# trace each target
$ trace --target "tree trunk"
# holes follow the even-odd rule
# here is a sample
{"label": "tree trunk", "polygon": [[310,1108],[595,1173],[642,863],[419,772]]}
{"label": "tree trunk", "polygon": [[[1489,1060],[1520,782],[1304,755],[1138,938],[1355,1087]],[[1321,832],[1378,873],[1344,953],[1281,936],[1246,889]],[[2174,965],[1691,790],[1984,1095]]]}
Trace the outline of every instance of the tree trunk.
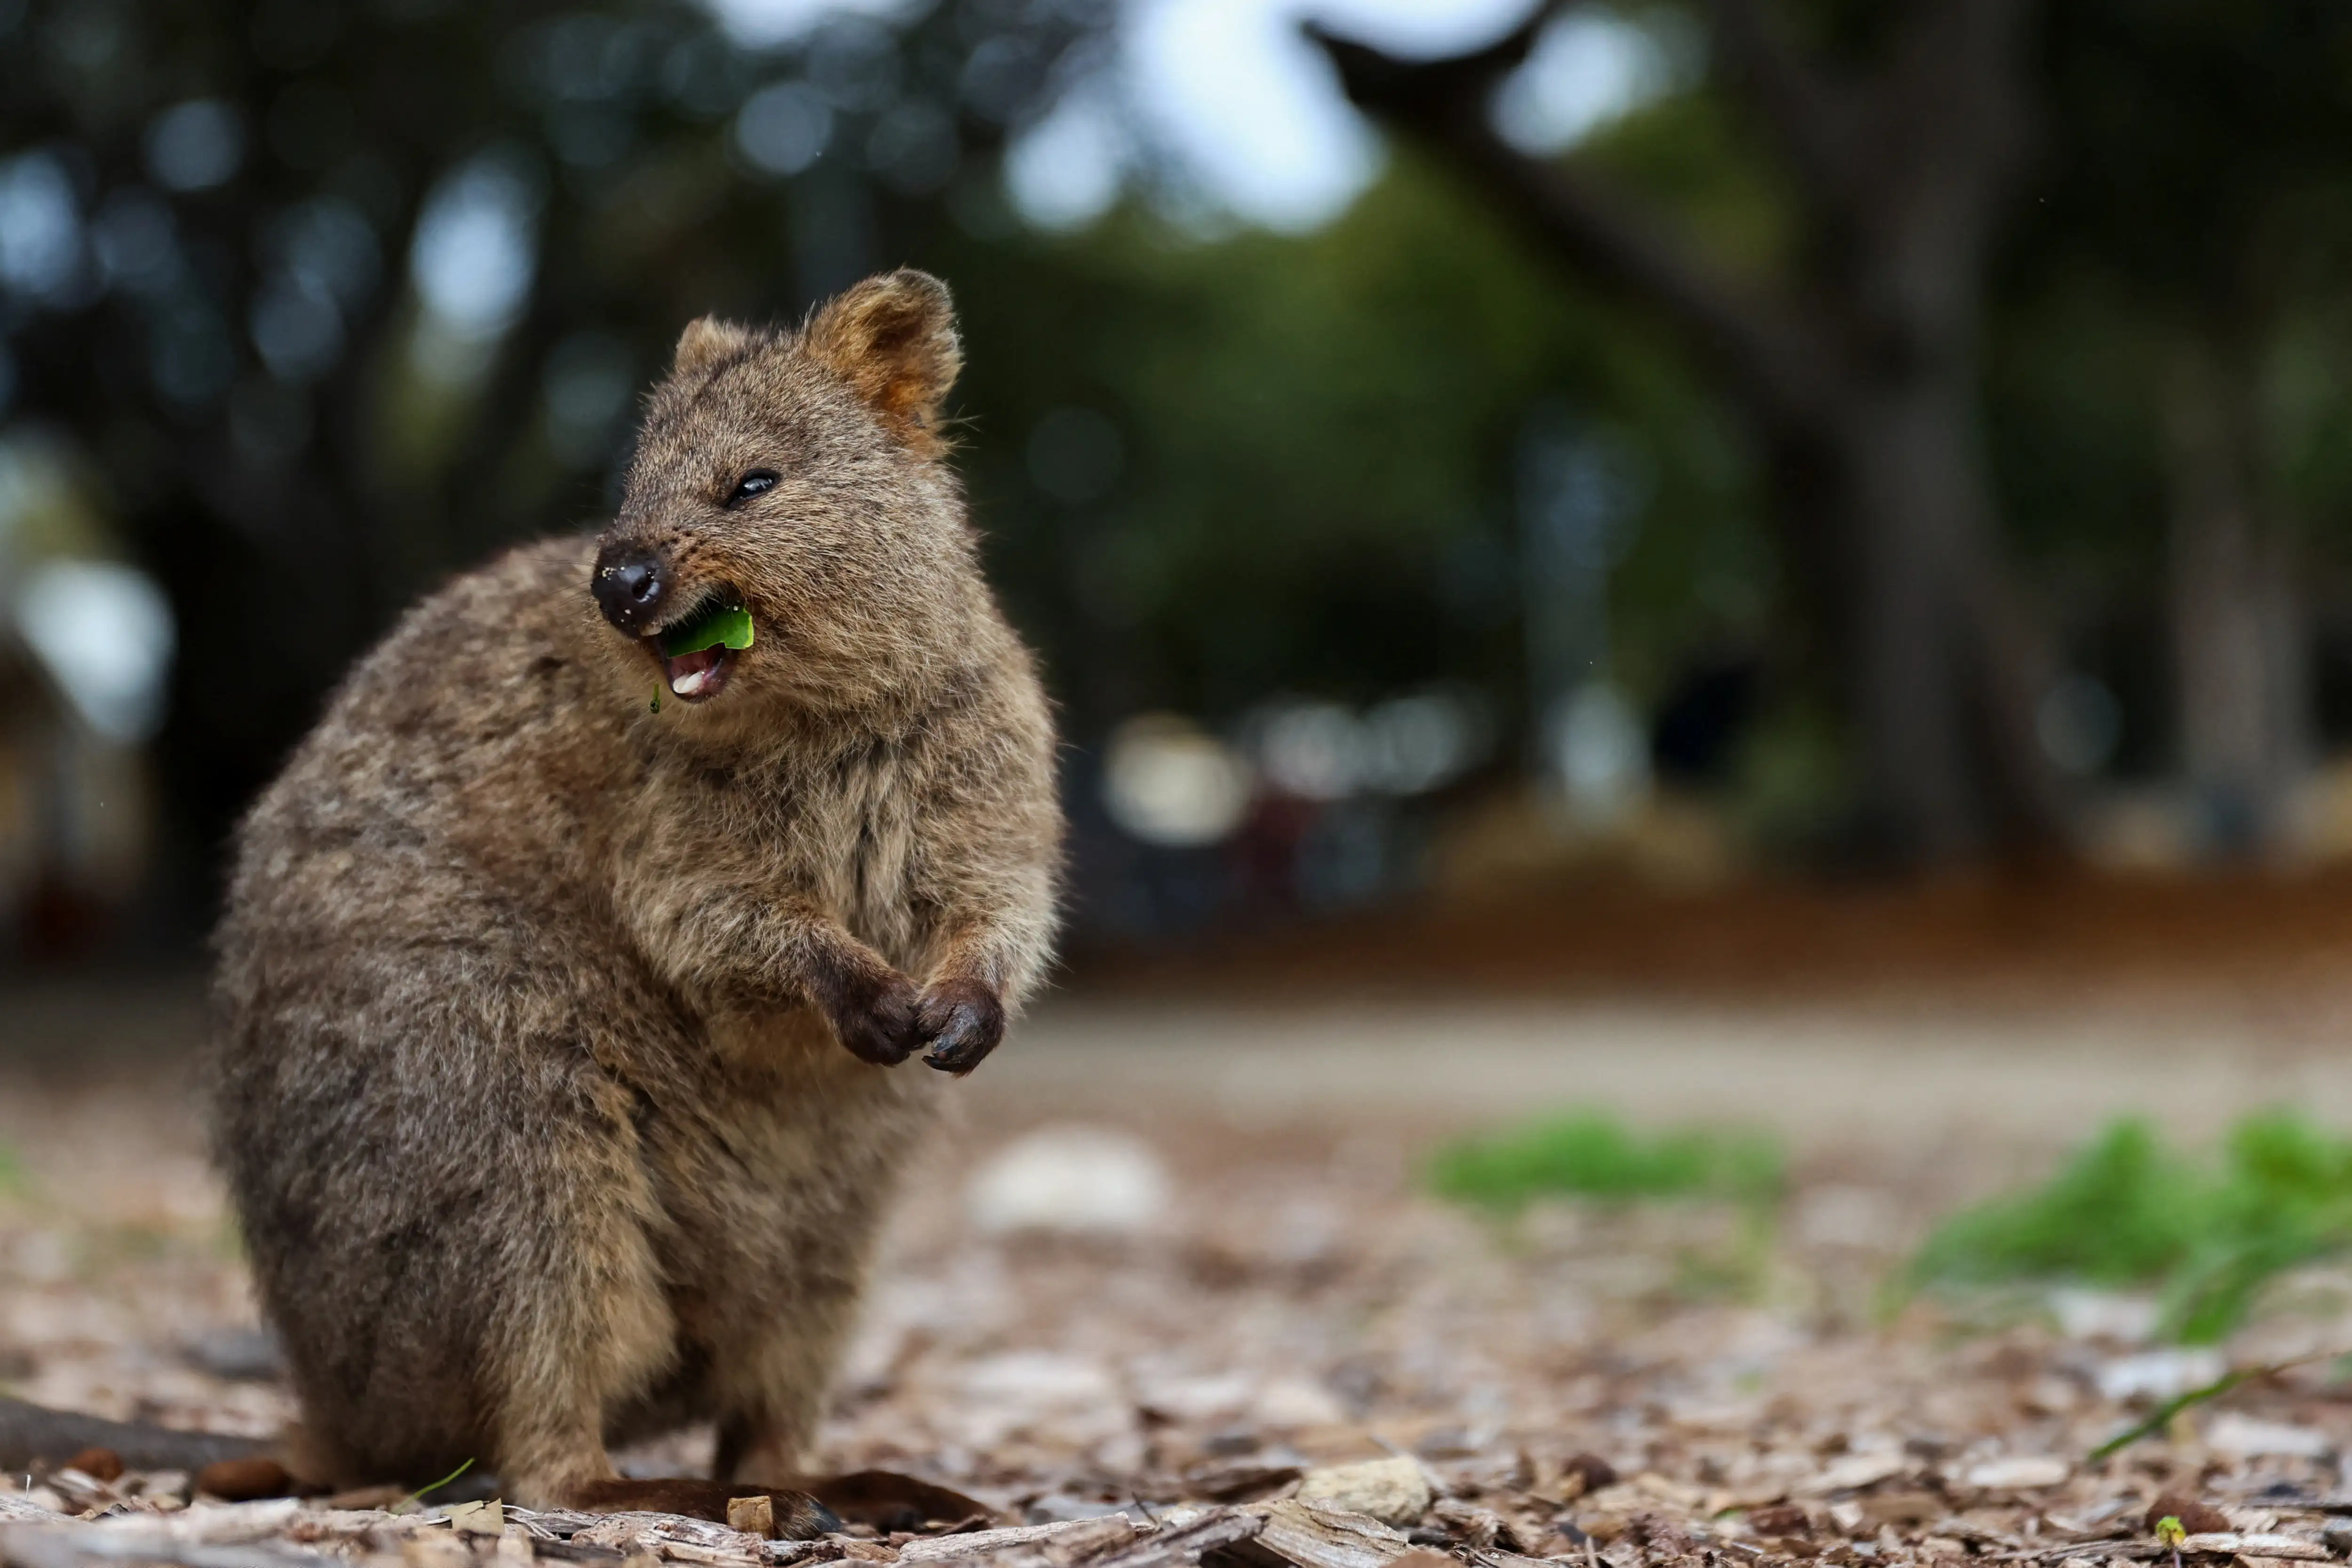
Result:
{"label": "tree trunk", "polygon": [[2022,848],[2053,845],[2062,837],[2062,808],[2031,724],[2034,703],[2046,679],[2045,658],[2030,636],[1998,555],[1990,508],[1982,492],[1965,395],[1958,388],[1924,375],[1913,385],[1881,387],[1839,423],[1838,442],[1848,489],[1844,528],[1859,566],[1848,597],[1847,668],[1874,847],[1898,863],[1937,863],[1976,858],[1997,847]]}
{"label": "tree trunk", "polygon": [[1495,84],[1526,59],[1544,25],[1573,0],[1546,0],[1516,32],[1479,51],[1437,61],[1407,61],[1310,26],[1354,102],[1434,146],[1538,244],[1581,276],[1654,308],[1717,373],[1770,448],[1781,536],[1832,635],[1857,747],[1871,846],[1890,864],[1919,867],[2000,851],[2044,853],[2066,839],[2058,784],[2033,732],[2044,665],[2002,561],[1974,431],[1979,293],[1993,216],[2023,139],[2016,42],[2032,0],[1915,0],[1868,68],[1814,58],[1772,0],[1713,0],[1714,37],[1730,86],[1751,108],[1792,174],[1807,276],[1787,286],[1727,277],[1586,165],[1528,157],[1500,140],[1486,111]]}
{"label": "tree trunk", "polygon": [[2179,740],[2200,847],[2228,857],[2280,850],[2292,837],[2294,806],[2313,753],[2305,625],[2293,582],[2291,545],[2264,508],[2257,460],[2257,418],[2252,378],[2227,357],[2200,343],[2178,352],[2162,391],[2171,463],[2171,627],[2177,681]]}

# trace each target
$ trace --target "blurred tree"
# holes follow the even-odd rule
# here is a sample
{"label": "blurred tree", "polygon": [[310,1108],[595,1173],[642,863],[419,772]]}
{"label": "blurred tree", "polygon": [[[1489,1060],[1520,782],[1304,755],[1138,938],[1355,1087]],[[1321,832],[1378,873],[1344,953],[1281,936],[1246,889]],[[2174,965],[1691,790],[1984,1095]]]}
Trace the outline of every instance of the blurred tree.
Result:
{"label": "blurred tree", "polygon": [[[2315,0],[2243,7],[2210,0],[2060,0],[2042,37],[2048,148],[2005,269],[2003,310],[2020,321],[2005,357],[2021,363],[2020,457],[2055,481],[2053,493],[2024,498],[2041,528],[2074,536],[2121,497],[2136,515],[2100,525],[2144,548],[2158,537],[2142,520],[2168,513],[2168,569],[2162,590],[2172,652],[2176,742],[2210,848],[2260,851],[2279,842],[2315,752],[2307,596],[2321,524],[2352,518],[2352,374],[2345,370],[2352,239],[2352,105],[2343,73],[2352,56],[2352,11]],[[2058,353],[2035,353],[2026,337],[2069,345]]]}
{"label": "blurred tree", "polygon": [[[1332,225],[1302,237],[1245,232],[1209,241],[1178,233],[1139,203],[1082,236],[1030,235],[987,247],[1009,251],[1023,286],[965,291],[968,330],[1003,352],[973,355],[965,398],[977,421],[963,462],[998,572],[1022,623],[1044,642],[1074,737],[1089,739],[1140,708],[1171,708],[1223,721],[1284,690],[1362,704],[1433,680],[1478,689],[1515,713],[1526,661],[1518,618],[1513,456],[1531,407],[1549,398],[1621,436],[1655,477],[1634,559],[1620,575],[1633,604],[1619,650],[1642,691],[1662,685],[1687,644],[1712,629],[1706,601],[1769,602],[1771,563],[1748,522],[1748,479],[1709,396],[1645,329],[1557,289],[1498,220],[1427,159],[1402,159]],[[962,235],[940,251],[952,277],[1009,263]]]}
{"label": "blurred tree", "polygon": [[0,0],[0,330],[25,412],[72,434],[143,563],[163,583],[182,627],[174,692],[157,758],[203,908],[217,843],[357,651],[432,580],[497,544],[601,510],[636,386],[661,366],[681,322],[704,310],[782,316],[871,268],[917,256],[955,218],[995,227],[995,149],[1043,100],[1101,17],[1087,0],[948,0],[899,27],[845,14],[772,48],[745,46],[683,0],[614,5],[352,0]]}
{"label": "blurred tree", "polygon": [[1764,131],[1793,232],[1784,257],[1739,277],[1675,233],[1671,219],[1628,201],[1592,155],[1554,160],[1520,152],[1497,129],[1494,96],[1571,0],[1549,0],[1506,39],[1462,58],[1414,62],[1313,28],[1354,102],[1439,153],[1574,272],[1651,306],[1717,374],[1765,445],[1784,553],[1828,633],[1863,770],[1869,830],[1885,854],[1915,864],[2062,839],[2061,795],[2034,733],[2044,658],[2021,609],[1993,517],[1978,435],[1979,312],[1996,220],[2024,150],[2022,37],[2031,0],[1925,0],[1899,6],[1824,5],[1785,15],[1766,0],[1712,0],[1709,59],[1727,95]]}

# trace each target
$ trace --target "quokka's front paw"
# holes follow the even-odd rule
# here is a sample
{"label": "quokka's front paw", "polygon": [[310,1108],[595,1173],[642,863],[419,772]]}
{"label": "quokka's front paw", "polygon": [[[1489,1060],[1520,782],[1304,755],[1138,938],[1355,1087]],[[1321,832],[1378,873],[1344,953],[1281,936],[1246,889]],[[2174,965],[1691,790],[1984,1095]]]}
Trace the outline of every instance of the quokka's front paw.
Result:
{"label": "quokka's front paw", "polygon": [[938,980],[921,994],[918,1016],[919,1026],[931,1045],[924,1059],[929,1067],[961,1076],[972,1070],[1002,1040],[1005,1020],[1003,1004],[995,989],[980,981],[964,977]]}
{"label": "quokka's front paw", "polygon": [[826,1001],[825,1010],[839,1040],[852,1054],[867,1062],[886,1067],[898,1065],[928,1043],[931,1036],[920,1026],[919,1016],[922,996],[911,982],[893,969],[849,982]]}

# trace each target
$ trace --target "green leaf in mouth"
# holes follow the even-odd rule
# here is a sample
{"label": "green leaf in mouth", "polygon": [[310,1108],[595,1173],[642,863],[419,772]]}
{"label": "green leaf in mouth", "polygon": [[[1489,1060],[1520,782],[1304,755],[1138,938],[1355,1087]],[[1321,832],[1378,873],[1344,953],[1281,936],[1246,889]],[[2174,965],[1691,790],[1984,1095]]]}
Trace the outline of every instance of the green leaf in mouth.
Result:
{"label": "green leaf in mouth", "polygon": [[660,637],[660,647],[664,657],[674,658],[721,646],[736,651],[752,647],[754,640],[753,622],[746,610],[736,605],[700,614]]}

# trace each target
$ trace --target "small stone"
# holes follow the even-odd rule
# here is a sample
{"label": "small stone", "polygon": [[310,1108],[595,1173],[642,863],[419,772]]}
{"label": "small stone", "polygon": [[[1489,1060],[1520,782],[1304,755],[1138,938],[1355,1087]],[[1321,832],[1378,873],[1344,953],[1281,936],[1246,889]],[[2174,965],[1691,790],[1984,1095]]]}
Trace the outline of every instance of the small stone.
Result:
{"label": "small stone", "polygon": [[2205,1349],[2167,1349],[2122,1357],[2102,1365],[2095,1378],[2099,1393],[2108,1400],[2120,1402],[2142,1398],[2160,1401],[2213,1383],[2228,1369],[2221,1352]]}
{"label": "small stone", "polygon": [[1048,1232],[1108,1237],[1134,1237],[1152,1230],[1161,1223],[1173,1202],[1173,1184],[1164,1162],[1149,1143],[1125,1131],[1103,1127],[1071,1125],[1042,1128],[1017,1140],[990,1159],[973,1178],[968,1199],[971,1215],[979,1228],[987,1233]]}
{"label": "small stone", "polygon": [[1621,1478],[1617,1470],[1606,1460],[1591,1452],[1580,1452],[1568,1458],[1562,1466],[1563,1500],[1572,1500],[1585,1494],[1598,1491],[1619,1483]]}
{"label": "small stone", "polygon": [[2315,1428],[2254,1418],[2234,1412],[2222,1412],[2214,1417],[2203,1434],[2206,1444],[2215,1451],[2241,1458],[2271,1456],[2315,1458],[2333,1451],[2334,1440],[2327,1433]]}
{"label": "small stone", "polygon": [[774,1534],[773,1503],[771,1497],[763,1495],[745,1498],[730,1498],[727,1507],[727,1523],[730,1528],[763,1538],[772,1538]]}
{"label": "small stone", "polygon": [[1902,1473],[1906,1468],[1906,1459],[1899,1453],[1877,1452],[1845,1456],[1790,1489],[1802,1496],[1825,1496],[1833,1492],[1866,1488]]}
{"label": "small stone", "polygon": [[2225,1515],[2218,1509],[2179,1493],[2168,1491],[2159,1495],[2149,1506],[2143,1519],[2144,1528],[2151,1534],[2155,1533],[2162,1518],[2172,1517],[2179,1521],[2185,1535],[2226,1533],[2233,1528]]}
{"label": "small stone", "polygon": [[2057,1486],[2065,1481],[2071,1468],[2065,1460],[2053,1457],[2019,1456],[1987,1462],[1969,1468],[1962,1479],[1969,1487],[1990,1490],[2036,1489]]}
{"label": "small stone", "polygon": [[283,1465],[264,1456],[215,1461],[198,1471],[193,1483],[198,1491],[233,1503],[284,1497],[293,1489],[293,1479]]}
{"label": "small stone", "polygon": [[1364,1515],[1393,1527],[1417,1521],[1432,1503],[1432,1489],[1420,1464],[1409,1456],[1310,1470],[1300,1480],[1297,1500],[1347,1512]]}
{"label": "small stone", "polygon": [[473,1557],[466,1544],[453,1532],[432,1531],[415,1532],[404,1537],[399,1543],[400,1557],[407,1568],[471,1568]]}
{"label": "small stone", "polygon": [[79,1452],[67,1462],[65,1468],[79,1472],[102,1484],[110,1484],[121,1479],[126,1468],[124,1462],[113,1449],[103,1447],[89,1447]]}

